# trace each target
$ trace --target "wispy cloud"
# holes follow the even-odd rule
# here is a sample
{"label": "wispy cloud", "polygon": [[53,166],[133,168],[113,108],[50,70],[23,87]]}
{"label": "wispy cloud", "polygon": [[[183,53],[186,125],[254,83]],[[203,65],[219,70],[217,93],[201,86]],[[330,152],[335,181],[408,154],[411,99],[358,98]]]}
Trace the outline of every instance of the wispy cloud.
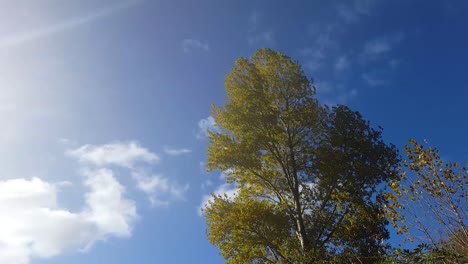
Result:
{"label": "wispy cloud", "polygon": [[112,15],[118,12],[136,5],[142,2],[138,0],[127,0],[129,1],[124,1],[111,5],[90,13],[65,20],[55,24],[42,27],[27,31],[5,36],[0,38],[0,48],[12,47],[34,41],[42,38],[49,37],[62,32],[68,31],[83,25],[92,23],[98,20]]}
{"label": "wispy cloud", "polygon": [[317,91],[318,96],[328,105],[346,104],[347,103],[358,95],[357,89],[348,89],[342,84],[334,84],[328,81],[322,81],[315,84]]}
{"label": "wispy cloud", "polygon": [[336,8],[338,15],[344,22],[349,23],[355,23],[359,21],[360,17],[370,15],[373,7],[377,1],[373,0],[354,0],[352,1],[348,1],[342,4],[337,5]]}
{"label": "wispy cloud", "polygon": [[364,49],[364,53],[370,55],[377,55],[383,53],[385,53],[391,50],[391,45],[389,41],[384,39],[380,39],[368,43],[366,44]]}
{"label": "wispy cloud", "polygon": [[173,148],[166,146],[164,148],[164,152],[169,155],[174,156],[182,155],[183,154],[187,154],[193,152],[189,149],[185,148],[176,149],[178,148]]}
{"label": "wispy cloud", "polygon": [[389,81],[385,79],[379,77],[374,73],[364,73],[362,76],[363,80],[370,86],[379,86],[388,85],[389,83]]}
{"label": "wispy cloud", "polygon": [[261,31],[263,32],[259,32],[251,34],[248,38],[248,42],[250,46],[251,45],[266,47],[270,47],[274,45],[275,44],[275,40],[273,31]]}
{"label": "wispy cloud", "polygon": [[205,52],[209,52],[210,51],[210,47],[208,43],[209,42],[204,42],[200,40],[196,39],[184,39],[182,42],[182,48],[185,53],[189,53],[195,50],[200,50]]}
{"label": "wispy cloud", "polygon": [[165,177],[161,175],[148,175],[144,173],[140,172],[133,172],[132,174],[133,178],[137,181],[137,188],[139,189],[148,195],[148,198],[152,206],[161,207],[167,207],[172,201],[177,200],[185,200],[185,194],[189,188],[189,184],[181,185],[170,181]]}
{"label": "wispy cloud", "polygon": [[404,39],[404,33],[398,33],[376,38],[369,41],[365,44],[363,49],[362,56],[364,60],[372,60],[380,58],[385,54],[388,53],[398,44]]}
{"label": "wispy cloud", "polygon": [[250,15],[248,19],[249,31],[249,32],[253,32],[257,30],[260,22],[260,13],[256,11],[253,11]]}
{"label": "wispy cloud", "polygon": [[342,71],[346,69],[350,66],[350,63],[347,57],[345,56],[340,56],[335,64],[335,70],[338,71]]}
{"label": "wispy cloud", "polygon": [[213,185],[213,182],[209,179],[206,180],[206,181],[201,184],[201,189],[203,190]]}
{"label": "wispy cloud", "polygon": [[247,41],[249,45],[259,47],[270,47],[275,45],[276,41],[274,32],[270,29],[261,28],[262,16],[258,11],[253,11],[248,19],[248,34]]}
{"label": "wispy cloud", "polygon": [[299,54],[302,56],[304,61],[303,64],[306,69],[313,72],[318,70],[322,68],[326,62],[329,54],[338,49],[338,42],[333,38],[334,32],[337,28],[335,24],[329,24],[324,26],[312,25],[308,28],[308,33],[312,35],[314,38],[313,42],[307,47],[299,50]]}

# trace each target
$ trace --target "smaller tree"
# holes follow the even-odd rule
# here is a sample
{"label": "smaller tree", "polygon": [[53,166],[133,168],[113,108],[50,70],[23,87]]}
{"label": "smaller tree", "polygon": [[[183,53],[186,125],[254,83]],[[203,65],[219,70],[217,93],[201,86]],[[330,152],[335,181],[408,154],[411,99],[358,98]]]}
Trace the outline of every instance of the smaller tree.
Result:
{"label": "smaller tree", "polygon": [[410,241],[417,240],[430,246],[430,253],[435,256],[445,255],[449,254],[458,258],[468,258],[468,196],[466,187],[468,183],[468,172],[466,168],[462,168],[456,163],[445,163],[441,160],[439,151],[434,148],[426,148],[411,138],[410,145],[404,147],[408,159],[403,161],[399,176],[396,180],[390,182],[389,186],[394,192],[386,194],[387,213],[398,233],[407,233]]}

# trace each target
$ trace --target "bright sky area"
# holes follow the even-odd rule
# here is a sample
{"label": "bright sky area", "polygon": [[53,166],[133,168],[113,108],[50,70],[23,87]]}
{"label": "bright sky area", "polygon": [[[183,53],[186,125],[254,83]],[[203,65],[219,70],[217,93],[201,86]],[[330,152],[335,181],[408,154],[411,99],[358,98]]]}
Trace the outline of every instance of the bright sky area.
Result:
{"label": "bright sky area", "polygon": [[[104,0],[100,1],[20,0],[14,1],[0,0],[0,147],[0,263],[14,264],[97,263],[223,263],[218,251],[207,242],[205,221],[198,211],[211,193],[233,193],[220,172],[208,173],[204,169],[207,145],[206,132],[215,125],[210,115],[211,103],[221,104],[225,101],[224,78],[239,56],[250,57],[257,49],[267,47],[283,52],[302,63],[305,73],[315,80],[319,100],[330,105],[345,104],[360,112],[375,126],[383,126],[385,140],[402,148],[409,138],[426,139],[441,150],[444,159],[468,163],[468,125],[466,105],[468,97],[468,2],[460,0],[448,1],[406,0],[388,1],[235,1]],[[392,237],[392,243],[398,243],[399,237]]]}

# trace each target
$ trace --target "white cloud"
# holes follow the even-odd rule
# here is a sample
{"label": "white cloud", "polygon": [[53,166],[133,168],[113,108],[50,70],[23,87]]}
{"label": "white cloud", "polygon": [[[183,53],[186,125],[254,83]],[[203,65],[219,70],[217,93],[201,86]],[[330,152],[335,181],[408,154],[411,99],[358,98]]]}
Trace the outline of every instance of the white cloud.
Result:
{"label": "white cloud", "polygon": [[211,116],[208,117],[204,119],[201,119],[198,123],[198,131],[196,135],[197,138],[199,139],[210,136],[209,135],[209,132],[214,132],[216,133],[222,131],[217,126],[215,121],[213,117]]}
{"label": "white cloud", "polygon": [[132,142],[126,143],[117,143],[101,145],[85,145],[76,149],[67,151],[68,155],[75,158],[84,163],[94,164],[98,166],[115,165],[130,168],[137,162],[156,163],[160,160],[159,156],[142,147],[138,143]]}
{"label": "white cloud", "polygon": [[357,89],[347,89],[344,85],[340,84],[334,84],[330,82],[326,81],[322,81],[315,84],[317,91],[317,95],[328,105],[346,104],[351,100],[357,96]]}
{"label": "white cloud", "polygon": [[131,142],[99,145],[85,145],[79,148],[67,151],[66,154],[80,162],[83,181],[86,190],[83,195],[84,201],[82,209],[74,212],[60,206],[59,196],[61,189],[71,185],[71,183],[64,181],[56,183],[51,183],[38,178],[27,179],[21,178],[0,181],[0,263],[28,264],[32,258],[48,258],[68,252],[83,251],[89,250],[96,242],[115,237],[123,238],[131,236],[133,227],[138,217],[136,209],[136,203],[126,197],[126,189],[114,176],[116,168],[112,169],[106,167],[112,165],[117,165],[127,170],[135,181],[138,189],[147,194],[153,205],[166,205],[175,200],[182,200],[190,185],[178,185],[159,175],[135,174],[142,170],[137,162],[152,164],[159,160],[155,154],[135,143]]}
{"label": "white cloud", "polygon": [[210,47],[208,43],[197,39],[184,39],[182,43],[182,47],[184,52],[187,53],[189,53],[195,50],[201,50],[205,52],[209,52],[210,51]]}
{"label": "white cloud", "polygon": [[205,195],[202,197],[202,201],[199,207],[198,208],[198,212],[201,217],[202,213],[202,209],[206,208],[209,204],[210,202],[214,201],[214,199],[213,195],[218,196],[225,196],[229,199],[231,200],[236,199],[234,198],[238,196],[239,189],[233,184],[224,183],[217,187],[211,195]]}
{"label": "white cloud", "polygon": [[[99,167],[105,167],[111,165],[115,165],[129,169],[131,176],[136,182],[136,187],[147,195],[151,204],[155,206],[167,206],[174,200],[183,200],[185,194],[189,187],[188,183],[182,186],[175,183],[171,183],[168,179],[160,175],[152,175],[146,172],[142,167],[137,165],[142,163],[151,164],[157,163],[160,159],[157,155],[134,142],[127,143],[119,143],[99,145],[85,145],[76,149],[67,151],[68,155],[75,158],[80,161],[85,165],[95,165]],[[188,149],[173,149],[165,147],[165,152],[171,155],[178,155],[190,152]]]}
{"label": "white cloud", "polygon": [[350,63],[346,56],[341,56],[339,58],[335,64],[335,70],[340,71],[342,71],[348,68],[350,64]]}
{"label": "white cloud", "polygon": [[110,237],[124,237],[130,235],[133,224],[137,217],[134,202],[124,198],[124,187],[117,182],[110,171],[104,170],[92,171],[85,175],[86,179],[85,184],[89,189],[85,195],[86,200],[84,209],[80,212],[75,213],[58,206],[59,185],[46,182],[38,178],[28,179],[15,179],[0,181],[0,218],[2,222],[0,226],[0,263],[27,264],[32,257],[45,258],[52,257],[67,251],[85,250],[90,248],[94,243],[100,240],[105,240]]}
{"label": "white cloud", "polygon": [[372,8],[376,1],[374,0],[355,0],[353,1],[348,1],[346,6],[345,4],[337,5],[336,8],[339,17],[343,19],[345,23],[353,23],[358,22],[361,16],[367,16],[371,14]]}
{"label": "white cloud", "polygon": [[111,170],[107,169],[99,169],[92,171],[86,171],[85,174],[86,178],[85,185],[89,187],[90,191],[85,195],[88,208],[84,213],[85,216],[98,226],[98,230],[103,234],[99,235],[105,238],[107,234],[112,234],[118,236],[125,237],[131,235],[133,221],[137,218],[135,203],[124,198],[125,188],[115,179]]}
{"label": "white cloud", "polygon": [[171,182],[166,178],[160,175],[148,175],[144,173],[140,172],[133,172],[132,175],[137,183],[137,188],[147,194],[150,202],[153,206],[168,206],[172,201],[177,200],[185,200],[185,194],[189,188],[189,184],[181,185]]}
{"label": "white cloud", "polygon": [[17,105],[14,103],[8,102],[0,102],[0,114],[9,114],[14,113],[17,109]]}
{"label": "white cloud", "polygon": [[77,142],[71,139],[67,138],[60,138],[58,141],[58,143],[64,146],[71,147],[77,146],[78,144]]}
{"label": "white cloud", "polygon": [[379,58],[383,55],[390,52],[394,47],[394,46],[398,44],[402,41],[404,37],[403,33],[397,33],[395,34],[389,35],[373,39],[369,41],[365,44],[364,49],[362,53],[363,59],[367,60],[371,60]]}
{"label": "white cloud", "polygon": [[379,39],[366,43],[366,44],[364,48],[364,53],[370,55],[375,55],[383,53],[385,53],[391,50],[391,45],[389,41],[385,39]]}
{"label": "white cloud", "polygon": [[73,29],[77,27],[91,23],[95,21],[112,15],[119,11],[126,9],[137,4],[142,1],[126,0],[128,1],[123,1],[110,6],[108,6],[94,12],[73,18],[51,25],[35,29],[30,31],[18,33],[12,35],[8,35],[0,38],[0,48],[10,47],[19,45],[25,43],[35,41],[35,40],[47,37],[66,31]]}
{"label": "white cloud", "polygon": [[192,152],[191,150],[186,148],[182,148],[178,149],[165,146],[164,148],[164,152],[169,155],[174,156],[185,154],[191,153]]}
{"label": "white cloud", "polygon": [[370,86],[377,86],[388,85],[388,80],[383,79],[376,76],[375,75],[375,74],[368,73],[364,73],[362,76],[363,80]]}

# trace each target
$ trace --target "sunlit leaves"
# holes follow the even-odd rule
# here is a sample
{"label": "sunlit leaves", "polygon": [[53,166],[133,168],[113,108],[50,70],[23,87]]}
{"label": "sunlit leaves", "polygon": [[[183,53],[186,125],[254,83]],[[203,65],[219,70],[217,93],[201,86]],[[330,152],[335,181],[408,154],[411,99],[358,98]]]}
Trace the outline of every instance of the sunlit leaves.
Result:
{"label": "sunlit leaves", "polygon": [[[413,139],[411,139],[408,146],[404,146],[407,158],[403,163],[400,173],[399,178],[389,183],[392,193],[386,194],[386,198],[388,203],[386,208],[389,218],[400,233],[407,233],[413,240],[417,231],[422,238],[422,242],[428,243],[437,250],[446,249],[448,244],[441,242],[449,238],[451,247],[457,246],[458,250],[462,252],[468,256],[468,198],[467,194],[468,174],[466,168],[460,168],[458,163],[445,163],[440,157],[438,149],[423,146]],[[413,231],[409,234],[410,226]]]}
{"label": "sunlit leaves", "polygon": [[283,54],[266,49],[258,51],[251,59],[240,58],[225,81],[228,102],[222,107],[214,107],[213,116],[220,131],[210,134],[210,146],[208,150],[208,169],[213,170],[228,171],[228,181],[235,183],[239,189],[239,196],[232,200],[227,197],[217,197],[205,210],[210,242],[217,246],[228,263],[306,263],[354,259],[378,258],[382,256],[388,234],[385,228],[387,221],[382,211],[383,197],[378,185],[393,178],[398,160],[394,146],[385,144],[381,138],[381,130],[376,130],[358,113],[344,106],[329,108],[320,105],[315,98],[315,89],[304,74],[299,64]]}

